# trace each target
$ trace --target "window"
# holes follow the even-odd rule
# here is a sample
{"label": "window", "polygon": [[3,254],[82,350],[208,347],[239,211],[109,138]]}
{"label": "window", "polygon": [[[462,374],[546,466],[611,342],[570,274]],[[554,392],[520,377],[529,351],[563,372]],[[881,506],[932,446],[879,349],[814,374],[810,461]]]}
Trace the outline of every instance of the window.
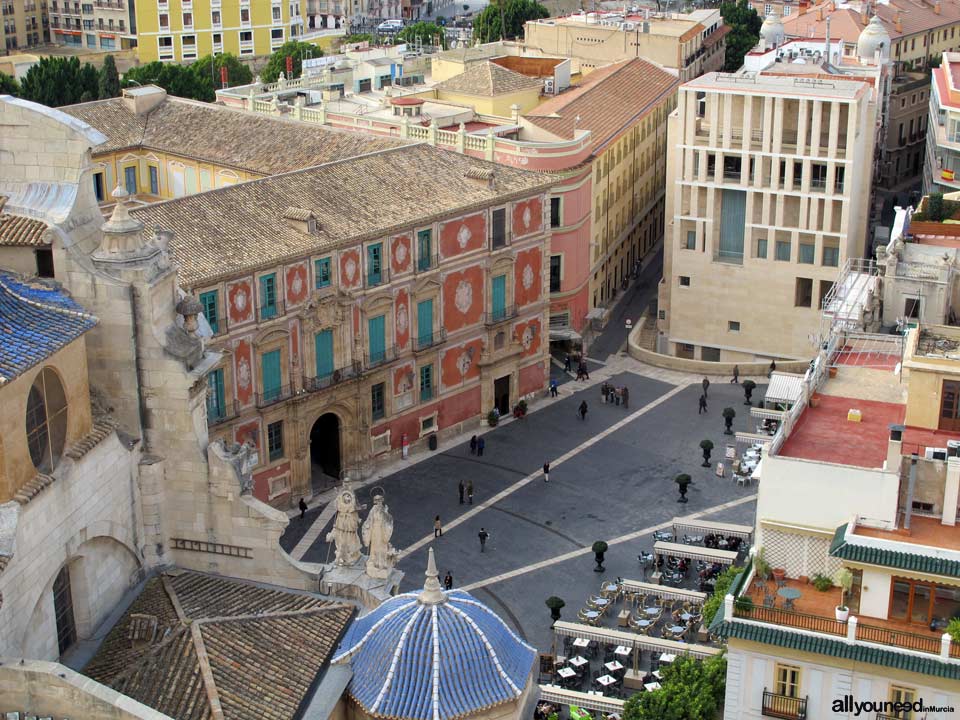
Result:
{"label": "window", "polygon": [[282,28],[275,28],[271,30],[271,40],[278,41],[283,41],[284,37],[284,32]]}
{"label": "window", "polygon": [[226,415],[226,410],[224,402],[224,376],[223,369],[217,369],[210,372],[207,377],[207,383],[208,389],[206,402],[208,422],[216,422],[223,419]]}
{"label": "window", "polygon": [[195,58],[197,54],[196,43],[196,35],[183,35],[181,40],[182,44],[182,53],[184,58]]}
{"label": "window", "polygon": [[434,341],[433,322],[433,299],[428,299],[417,303],[417,335],[416,344],[418,348],[423,348],[432,345]]}
{"label": "window", "polygon": [[703,361],[716,362],[720,362],[720,349],[705,346],[701,348],[701,358]]}
{"label": "window", "polygon": [[790,15],[792,10],[791,6],[784,5],[782,9],[782,16],[785,17]]}
{"label": "window", "polygon": [[49,368],[43,368],[34,381],[28,396],[25,422],[28,448],[32,462],[37,471],[43,473],[51,473],[58,463],[62,453],[66,437],[67,425],[67,403],[64,389],[55,371]]}
{"label": "window", "polygon": [[277,421],[267,425],[267,435],[268,457],[271,462],[283,457],[284,453],[283,444],[283,421]]}
{"label": "window", "polygon": [[213,10],[211,13],[211,21],[213,26],[217,27],[221,25],[221,14],[219,10]]}
{"label": "window", "polygon": [[150,189],[151,194],[155,195],[159,195],[159,188],[158,167],[150,165],[152,166],[148,166]]}
{"label": "window", "polygon": [[728,321],[728,331],[733,332],[740,332],[740,321]]}
{"label": "window", "polygon": [[331,329],[325,329],[315,334],[315,348],[316,376],[319,378],[324,378],[333,374],[334,370],[334,355],[333,332]]}
{"label": "window", "polygon": [[813,280],[808,278],[803,278],[797,277],[795,285],[795,307],[812,307],[812,294]]}
{"label": "window", "polygon": [[829,246],[825,245],[822,250],[822,265],[826,266],[837,267],[839,263],[839,247],[835,246]]}
{"label": "window", "polygon": [[790,241],[777,240],[775,244],[775,259],[778,261],[790,261],[791,249],[791,245]]}
{"label": "window", "polygon": [[561,208],[561,197],[550,197],[550,224],[551,228],[555,228],[560,227],[562,223]]}
{"label": "window", "polygon": [[93,184],[96,198],[98,202],[104,202],[105,198],[105,189],[104,172],[97,172],[93,174]]}
{"label": "window", "polygon": [[494,321],[503,320],[506,316],[506,275],[499,275],[492,278],[492,317]]}
{"label": "window", "polygon": [[262,390],[262,401],[269,403],[280,399],[282,391],[282,377],[280,364],[281,356],[281,351],[277,349],[261,355]]}
{"label": "window", "polygon": [[315,260],[315,287],[319,289],[320,288],[329,286],[331,283],[331,258],[327,257]]}
{"label": "window", "polygon": [[385,383],[379,383],[371,386],[371,400],[372,420],[378,420],[384,418],[385,414],[384,393]]}
{"label": "window", "polygon": [[136,195],[138,186],[137,177],[137,170],[136,166],[129,166],[124,168],[124,184],[126,192],[131,195]]}
{"label": "window", "polygon": [[282,19],[281,12],[281,8],[275,5],[272,9],[272,16],[274,22],[280,22]]}
{"label": "window", "polygon": [[218,299],[218,294],[216,290],[212,291],[201,293],[199,299],[200,303],[203,308],[203,314],[214,333],[219,333],[219,322],[217,301]]}
{"label": "window", "polygon": [[944,380],[942,385],[941,398],[941,407],[938,428],[942,430],[960,430],[960,382]]}
{"label": "window", "polygon": [[[917,699],[917,693],[916,689],[891,685],[889,698],[891,702],[898,703],[913,704]],[[912,710],[903,710],[899,711],[891,710],[894,714],[891,717],[907,719],[911,719],[915,717]]]}
{"label": "window", "polygon": [[767,238],[758,238],[756,241],[756,258],[767,258]]}
{"label": "window", "polygon": [[774,680],[774,690],[775,694],[788,697],[795,698],[799,697],[800,668],[777,663],[775,667]]}
{"label": "window", "polygon": [[375,317],[369,318],[368,323],[369,361],[372,364],[380,363],[386,358],[385,337],[385,315],[380,315]]}
{"label": "window", "polygon": [[503,208],[493,210],[491,223],[492,229],[491,243],[494,250],[506,246],[506,210]]}
{"label": "window", "polygon": [[422,271],[429,270],[432,264],[432,234],[430,229],[422,230],[417,233],[418,270]]}
{"label": "window", "polygon": [[679,276],[679,285],[682,287],[689,287],[691,284],[691,280],[689,276]]}
{"label": "window", "polygon": [[379,285],[382,281],[382,244],[378,243],[367,247],[367,276],[368,286],[372,286]]}
{"label": "window", "polygon": [[222,33],[214,33],[213,36],[213,45],[218,46],[222,45]]}
{"label": "window", "polygon": [[[240,11],[240,17],[242,23],[250,23],[250,9],[247,7],[242,7]],[[243,40],[243,33],[241,33],[241,40]]]}
{"label": "window", "polygon": [[260,282],[261,319],[268,319],[277,316],[277,301],[276,274],[272,273],[261,277]]}
{"label": "window", "polygon": [[184,12],[182,15],[182,20],[184,29],[188,29],[192,27],[193,23],[193,18],[191,12]]}
{"label": "window", "polygon": [[815,260],[815,245],[811,243],[799,243],[798,262],[802,264],[813,264]]}
{"label": "window", "polygon": [[433,386],[432,382],[433,376],[433,369],[431,363],[421,367],[419,371],[420,387],[420,402],[423,403],[431,400],[433,396]]}
{"label": "window", "polygon": [[697,246],[696,230],[690,230],[686,232],[686,237],[684,242],[683,249],[696,250]]}
{"label": "window", "polygon": [[561,292],[562,267],[562,256],[558,255],[552,255],[550,258],[550,292]]}
{"label": "window", "polygon": [[37,248],[35,251],[36,272],[39,277],[51,278],[55,277],[52,249],[48,248]]}
{"label": "window", "polygon": [[950,618],[960,597],[957,588],[948,586],[898,577],[894,577],[892,581],[888,617],[892,619],[905,620],[909,622],[927,626],[936,618]]}
{"label": "window", "polygon": [[904,316],[909,319],[920,319],[920,314],[921,302],[920,298],[906,298],[904,305]]}
{"label": "window", "polygon": [[828,297],[833,287],[834,283],[828,280],[821,280],[819,284],[820,290],[819,308],[822,310],[828,301]]}
{"label": "window", "polygon": [[773,6],[770,4],[764,4],[764,17],[771,14],[773,10]]}
{"label": "window", "polygon": [[65,565],[59,572],[55,579],[53,586],[53,595],[59,652],[61,655],[76,642],[77,638],[69,573],[69,566]]}

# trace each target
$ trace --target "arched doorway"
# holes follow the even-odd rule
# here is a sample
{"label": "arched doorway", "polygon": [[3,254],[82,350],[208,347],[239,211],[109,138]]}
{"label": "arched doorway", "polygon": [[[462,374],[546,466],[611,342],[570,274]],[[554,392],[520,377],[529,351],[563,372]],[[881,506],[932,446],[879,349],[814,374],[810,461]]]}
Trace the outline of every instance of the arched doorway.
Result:
{"label": "arched doorway", "polygon": [[333,413],[327,413],[320,416],[314,424],[310,433],[311,465],[311,474],[314,485],[320,484],[324,485],[329,484],[329,477],[339,481],[341,470],[341,430],[339,417]]}

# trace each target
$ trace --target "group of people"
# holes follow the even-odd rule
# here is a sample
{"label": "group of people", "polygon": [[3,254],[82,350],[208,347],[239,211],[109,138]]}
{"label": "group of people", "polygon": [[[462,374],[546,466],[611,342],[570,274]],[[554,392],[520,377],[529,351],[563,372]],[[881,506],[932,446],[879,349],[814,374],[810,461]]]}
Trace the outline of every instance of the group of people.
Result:
{"label": "group of people", "polygon": [[618,387],[604,381],[601,386],[601,393],[602,401],[610,404],[614,404],[618,406],[622,403],[625,409],[628,408],[629,398],[629,391],[626,386]]}
{"label": "group of people", "polygon": [[[576,359],[578,364],[577,368],[576,381],[589,380],[589,372],[585,360],[585,356],[581,354]],[[564,362],[564,372],[572,372],[572,363],[574,359],[569,353],[565,355]]]}
{"label": "group of people", "polygon": [[483,456],[485,447],[485,440],[482,436],[472,435],[470,442],[470,451],[471,455]]}

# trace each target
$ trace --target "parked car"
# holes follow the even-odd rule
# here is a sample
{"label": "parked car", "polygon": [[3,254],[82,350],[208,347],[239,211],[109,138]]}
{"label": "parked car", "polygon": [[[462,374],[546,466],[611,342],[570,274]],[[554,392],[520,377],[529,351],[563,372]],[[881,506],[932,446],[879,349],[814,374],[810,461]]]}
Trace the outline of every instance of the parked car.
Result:
{"label": "parked car", "polygon": [[377,31],[384,34],[400,32],[404,26],[403,21],[398,19],[390,19],[380,23],[377,27]]}

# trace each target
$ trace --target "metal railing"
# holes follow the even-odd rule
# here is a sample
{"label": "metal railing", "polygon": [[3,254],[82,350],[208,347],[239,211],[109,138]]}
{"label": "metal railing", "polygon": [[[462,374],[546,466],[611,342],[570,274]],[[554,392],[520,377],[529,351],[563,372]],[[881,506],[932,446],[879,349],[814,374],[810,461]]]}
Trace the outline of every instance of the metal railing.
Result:
{"label": "metal railing", "polygon": [[369,370],[397,359],[397,348],[394,346],[377,353],[366,353],[364,357],[364,370]]}
{"label": "metal railing", "polygon": [[384,265],[379,272],[373,273],[368,271],[365,275],[365,287],[375,287],[389,283],[389,269]]}
{"label": "metal railing", "polygon": [[807,711],[807,698],[791,697],[770,692],[764,688],[763,695],[762,715],[769,717],[782,718],[786,720],[805,720]]}
{"label": "metal railing", "polygon": [[420,351],[431,347],[443,342],[446,338],[446,331],[443,327],[426,335],[416,336],[413,339],[413,347],[414,351]]}
{"label": "metal railing", "polygon": [[283,301],[278,297],[272,305],[266,307],[262,306],[258,306],[258,317],[261,322],[275,319],[284,315],[285,311]]}
{"label": "metal railing", "polygon": [[239,416],[240,412],[239,403],[235,400],[231,401],[224,401],[218,408],[213,408],[208,403],[207,412],[207,423],[210,427],[221,424]]}
{"label": "metal railing", "polygon": [[436,268],[439,264],[439,254],[434,254],[426,257],[419,257],[415,265],[415,272],[425,272]]}
{"label": "metal railing", "polygon": [[320,376],[303,376],[303,387],[306,392],[316,392],[336,385],[342,382],[356,378],[361,374],[361,367],[359,362],[353,362],[348,365],[334,370],[330,373]]}
{"label": "metal railing", "polygon": [[509,305],[502,308],[497,308],[490,312],[484,313],[484,323],[487,325],[492,325],[506,321],[516,317],[517,313],[516,305]]}
{"label": "metal railing", "polygon": [[278,403],[292,397],[292,387],[288,384],[264,393],[256,393],[256,407],[263,408]]}
{"label": "metal railing", "polygon": [[842,636],[846,634],[847,624],[834,619],[780,608],[772,608],[756,605],[749,607],[740,607],[735,604],[734,609],[734,617],[748,618],[752,620],[779,625],[801,628],[828,634]]}

